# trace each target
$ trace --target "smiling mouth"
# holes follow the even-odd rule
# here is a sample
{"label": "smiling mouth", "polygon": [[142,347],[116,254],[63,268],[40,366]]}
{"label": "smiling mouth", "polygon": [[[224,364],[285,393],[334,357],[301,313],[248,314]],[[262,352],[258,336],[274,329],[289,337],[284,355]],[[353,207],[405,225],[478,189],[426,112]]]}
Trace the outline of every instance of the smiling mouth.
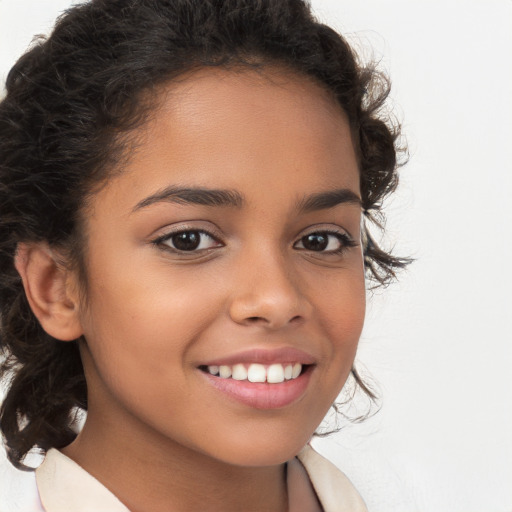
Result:
{"label": "smiling mouth", "polygon": [[197,368],[209,384],[226,396],[238,402],[255,409],[277,409],[289,406],[301,399],[307,391],[316,362],[313,357],[299,351],[285,349],[274,351],[251,351],[201,365]]}
{"label": "smiling mouth", "polygon": [[249,364],[219,365],[199,366],[201,370],[221,379],[227,379],[239,381],[247,381],[253,383],[262,383],[277,384],[296,379],[306,370],[309,365],[304,365],[297,363],[278,363],[267,365],[256,363]]}

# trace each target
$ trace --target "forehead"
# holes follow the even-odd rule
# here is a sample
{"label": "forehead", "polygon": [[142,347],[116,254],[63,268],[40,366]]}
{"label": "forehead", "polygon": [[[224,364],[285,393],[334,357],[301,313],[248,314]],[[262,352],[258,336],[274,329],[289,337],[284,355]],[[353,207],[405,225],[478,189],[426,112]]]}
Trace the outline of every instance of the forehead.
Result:
{"label": "forehead", "polygon": [[[347,117],[331,92],[311,78],[278,67],[269,67],[256,70],[244,68],[227,69],[217,68],[203,68],[184,77],[179,81],[170,84],[161,91],[161,100],[153,118],[146,126],[148,135],[158,136],[159,129],[168,131],[174,123],[174,133],[182,137],[181,144],[191,135],[194,145],[207,142],[206,138],[197,137],[202,132],[211,136],[218,127],[217,138],[209,137],[209,143],[223,143],[228,136],[234,144],[250,133],[254,137],[244,142],[249,145],[253,139],[255,148],[257,142],[274,132],[284,144],[287,140],[300,138],[309,141],[307,146],[313,146],[322,140],[328,144],[331,138],[336,139],[338,144],[344,141],[351,143],[351,137],[346,138]],[[276,149],[284,147],[277,144]]]}
{"label": "forehead", "polygon": [[261,70],[205,68],[189,74],[161,88],[156,107],[148,122],[134,133],[137,143],[121,173],[111,183],[119,185],[119,195],[133,195],[133,204],[139,202],[141,196],[155,192],[155,187],[163,187],[173,183],[177,185],[237,189],[260,191],[262,182],[272,187],[292,189],[298,185],[308,188],[350,187],[359,193],[359,176],[350,127],[345,114],[331,93],[311,79],[276,68]]}
{"label": "forehead", "polygon": [[233,68],[201,68],[185,74],[180,78],[163,86],[160,93],[161,102],[158,111],[167,114],[205,114],[205,108],[215,112],[221,104],[223,111],[229,106],[229,115],[240,114],[239,119],[243,117],[244,112],[251,108],[257,113],[263,113],[267,116],[273,112],[278,117],[282,112],[268,109],[279,105],[283,110],[291,107],[303,116],[325,115],[331,118],[334,123],[338,122],[338,117],[347,118],[333,93],[315,79],[296,72],[287,68],[269,65],[253,69],[241,65]]}

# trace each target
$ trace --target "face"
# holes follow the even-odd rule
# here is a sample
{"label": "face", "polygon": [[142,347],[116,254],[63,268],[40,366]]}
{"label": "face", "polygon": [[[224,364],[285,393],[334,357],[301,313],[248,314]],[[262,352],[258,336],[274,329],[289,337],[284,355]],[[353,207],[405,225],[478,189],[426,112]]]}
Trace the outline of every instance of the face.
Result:
{"label": "face", "polygon": [[350,371],[363,323],[365,300],[364,274],[360,235],[359,173],[347,119],[328,93],[307,79],[273,72],[203,70],[163,90],[161,104],[149,123],[136,133],[139,143],[128,164],[93,198],[86,214],[88,292],[79,317],[85,338],[82,351],[90,395],[88,421],[123,423],[126,437],[139,435],[232,464],[250,466],[279,464],[292,457],[306,443],[340,391]]}

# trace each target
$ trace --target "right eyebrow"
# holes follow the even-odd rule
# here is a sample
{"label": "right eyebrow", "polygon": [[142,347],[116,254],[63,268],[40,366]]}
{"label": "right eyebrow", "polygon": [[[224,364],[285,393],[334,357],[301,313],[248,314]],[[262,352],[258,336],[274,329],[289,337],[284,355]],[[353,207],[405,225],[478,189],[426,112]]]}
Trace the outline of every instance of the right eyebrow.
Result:
{"label": "right eyebrow", "polygon": [[298,204],[299,211],[304,212],[309,212],[328,209],[335,207],[341,204],[351,204],[361,207],[362,202],[360,197],[352,190],[346,188],[342,189],[329,190],[312,194],[303,198]]}
{"label": "right eyebrow", "polygon": [[180,204],[189,204],[214,207],[230,207],[241,208],[245,202],[243,197],[237,190],[221,189],[211,189],[200,187],[183,187],[169,186],[147,197],[139,202],[132,210],[134,212],[160,202],[168,202]]}

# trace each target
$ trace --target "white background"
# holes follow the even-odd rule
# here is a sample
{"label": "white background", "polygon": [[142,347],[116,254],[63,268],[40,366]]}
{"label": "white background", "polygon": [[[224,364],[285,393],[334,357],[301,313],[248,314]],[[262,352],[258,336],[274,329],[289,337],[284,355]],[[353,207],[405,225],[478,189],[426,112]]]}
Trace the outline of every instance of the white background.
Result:
{"label": "white background", "polygon": [[[401,188],[389,206],[389,236],[399,254],[412,255],[417,260],[402,277],[399,283],[372,297],[358,357],[378,384],[384,401],[380,413],[363,424],[349,426],[327,440],[317,442],[317,448],[343,468],[363,494],[371,512],[512,512],[512,348],[511,321],[512,207],[508,197],[512,190],[512,0],[402,0],[313,0],[313,7],[321,19],[341,30],[358,49],[372,47],[374,56],[393,79],[392,97],[410,147],[411,161],[402,172]],[[0,77],[1,81],[17,56],[27,47],[33,34],[47,32],[56,14],[69,5],[68,0],[0,0]],[[0,511],[26,510],[5,505],[5,494],[22,494],[27,476],[14,473],[0,457]]]}

